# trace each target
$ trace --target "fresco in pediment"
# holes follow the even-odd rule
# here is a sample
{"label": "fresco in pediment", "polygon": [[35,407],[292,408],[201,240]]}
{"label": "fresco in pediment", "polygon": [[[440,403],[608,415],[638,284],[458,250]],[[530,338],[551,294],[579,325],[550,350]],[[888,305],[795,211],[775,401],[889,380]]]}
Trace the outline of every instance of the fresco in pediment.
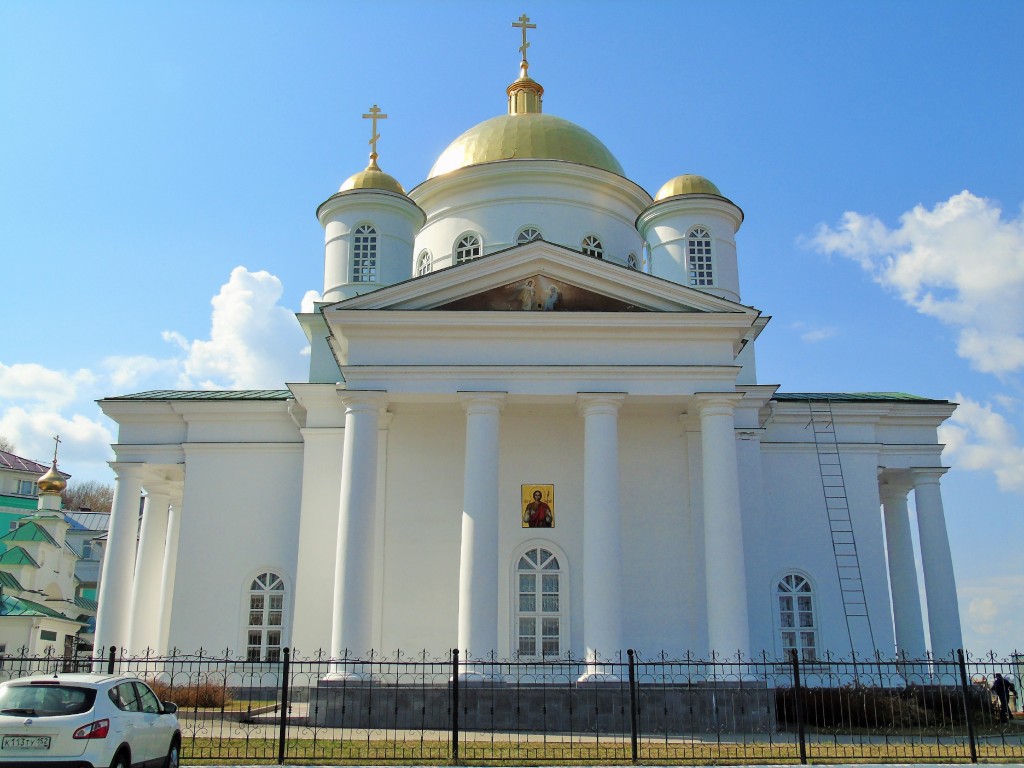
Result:
{"label": "fresco in pediment", "polygon": [[649,310],[623,301],[559,281],[544,275],[534,275],[486,291],[459,299],[437,307],[441,310],[470,311],[520,311],[543,312],[644,312]]}

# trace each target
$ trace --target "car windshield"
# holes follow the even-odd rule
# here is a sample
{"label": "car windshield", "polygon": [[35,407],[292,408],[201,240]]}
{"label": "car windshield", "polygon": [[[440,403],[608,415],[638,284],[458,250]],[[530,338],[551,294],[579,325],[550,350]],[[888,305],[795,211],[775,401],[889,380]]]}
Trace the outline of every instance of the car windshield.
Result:
{"label": "car windshield", "polygon": [[89,711],[93,706],[96,694],[95,689],[77,687],[70,685],[49,683],[0,686],[0,714],[6,715],[42,717],[78,714]]}

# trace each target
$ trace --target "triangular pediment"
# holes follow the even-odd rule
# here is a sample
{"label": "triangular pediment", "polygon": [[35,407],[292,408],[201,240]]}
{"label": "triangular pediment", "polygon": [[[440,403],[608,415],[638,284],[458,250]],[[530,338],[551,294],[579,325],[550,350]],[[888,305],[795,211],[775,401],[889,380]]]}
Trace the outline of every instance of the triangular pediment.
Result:
{"label": "triangular pediment", "polygon": [[487,255],[469,262],[409,280],[333,304],[325,310],[473,311],[516,312],[529,311],[618,313],[625,312],[724,313],[758,316],[757,310],[698,290],[598,259],[547,242],[537,241]]}

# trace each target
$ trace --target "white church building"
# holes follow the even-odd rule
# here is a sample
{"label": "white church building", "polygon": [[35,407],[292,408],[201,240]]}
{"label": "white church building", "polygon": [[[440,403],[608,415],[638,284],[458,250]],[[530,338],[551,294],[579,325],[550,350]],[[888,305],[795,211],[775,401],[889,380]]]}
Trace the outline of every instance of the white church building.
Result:
{"label": "white church building", "polygon": [[476,658],[610,657],[630,647],[671,657],[798,652],[809,661],[825,653],[948,654],[963,643],[940,487],[944,469],[936,429],[956,408],[950,402],[896,393],[788,393],[757,379],[754,346],[769,317],[742,301],[736,237],[744,212],[708,179],[690,174],[672,177],[653,196],[630,179],[604,144],[584,128],[542,111],[543,87],[528,75],[524,16],[521,73],[507,88],[508,110],[454,138],[423,181],[408,192],[376,163],[378,109],[374,106],[371,162],[316,209],[325,234],[323,302],[297,318],[312,344],[309,380],[261,391],[155,391],[104,398],[100,407],[119,427],[115,453],[116,490],[100,587],[97,647],[119,646],[132,653],[228,649],[250,659],[277,659],[283,647],[358,659],[370,652],[459,650]]}

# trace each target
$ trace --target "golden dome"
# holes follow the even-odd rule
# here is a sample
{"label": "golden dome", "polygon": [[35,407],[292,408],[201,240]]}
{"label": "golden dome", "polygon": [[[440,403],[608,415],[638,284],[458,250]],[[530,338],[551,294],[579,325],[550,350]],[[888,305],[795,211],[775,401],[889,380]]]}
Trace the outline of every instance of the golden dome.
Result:
{"label": "golden dome", "polygon": [[47,472],[37,479],[36,483],[39,489],[40,494],[49,495],[58,495],[63,492],[66,487],[67,483],[61,474],[56,470],[56,460]]}
{"label": "golden dome", "polygon": [[382,190],[405,195],[404,189],[396,179],[380,169],[376,162],[376,157],[371,155],[370,163],[367,168],[349,177],[339,188],[339,192],[354,190]]}
{"label": "golden dome", "polygon": [[494,117],[473,127],[454,140],[440,156],[431,169],[428,178],[433,178],[469,166],[505,160],[528,159],[559,160],[602,169],[621,176],[625,175],[622,167],[605,145],[591,133],[567,120],[538,112],[525,112]]}
{"label": "golden dome", "polygon": [[679,195],[692,194],[708,194],[722,197],[722,194],[715,184],[703,176],[688,174],[684,174],[671,179],[660,188],[654,198],[655,202]]}

